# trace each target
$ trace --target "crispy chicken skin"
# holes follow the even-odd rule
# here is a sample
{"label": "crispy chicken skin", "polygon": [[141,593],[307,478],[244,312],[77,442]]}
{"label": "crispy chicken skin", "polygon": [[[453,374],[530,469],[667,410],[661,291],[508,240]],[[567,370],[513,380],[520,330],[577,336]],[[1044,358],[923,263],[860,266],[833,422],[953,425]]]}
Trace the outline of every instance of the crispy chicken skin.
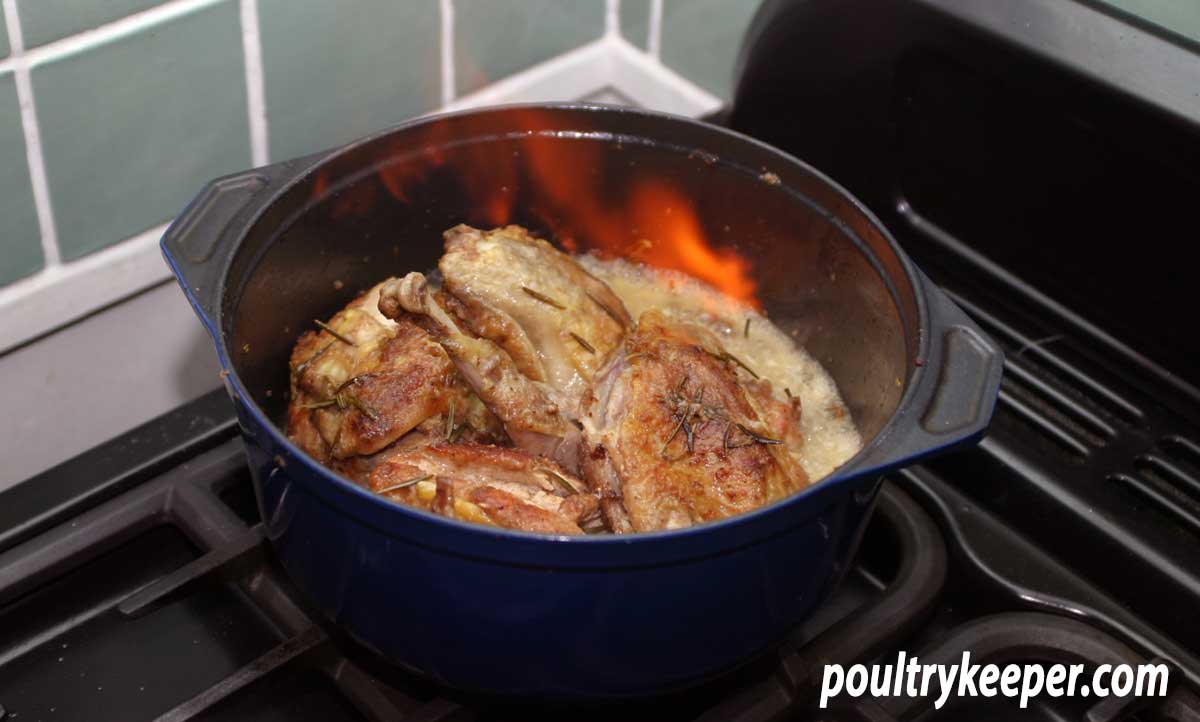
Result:
{"label": "crispy chicken skin", "polygon": [[[600,497],[607,521],[615,532],[639,532],[678,528],[740,514],[781,498],[807,485],[809,479],[780,439],[788,414],[799,409],[746,390],[737,361],[728,356],[713,335],[701,327],[669,322],[662,314],[652,310],[639,317],[636,331],[629,336],[626,351],[616,356],[583,402],[585,448],[582,457],[582,472]],[[764,410],[763,401],[773,404]]]}
{"label": "crispy chicken skin", "polygon": [[422,273],[414,273],[384,283],[378,310],[391,319],[412,313],[443,347],[476,394],[500,418],[508,435],[518,447],[576,468],[579,443],[578,404],[608,360],[621,345],[631,319],[621,302],[606,285],[583,270],[573,259],[515,225],[485,233],[462,224],[445,232],[445,252],[439,264],[444,286],[436,291]]}
{"label": "crispy chicken skin", "polygon": [[571,535],[607,530],[628,533],[681,528],[744,513],[788,495],[810,484],[798,457],[803,444],[800,399],[777,397],[770,382],[756,377],[706,328],[673,320],[653,309],[633,322],[619,297],[567,255],[515,225],[484,232],[461,224],[445,233],[445,252],[439,263],[440,288],[419,272],[385,281],[353,301],[318,330],[303,334],[292,352],[288,436],[324,464],[391,500],[473,523],[546,534]]}
{"label": "crispy chicken skin", "polygon": [[501,440],[504,436],[499,424],[462,381],[440,345],[407,316],[393,320],[382,317],[377,310],[379,290],[378,285],[346,306],[325,323],[327,328],[304,333],[294,347],[291,359],[291,393],[288,414],[288,435],[315,458],[361,480],[363,471],[372,465],[368,458],[420,427],[434,437],[445,431],[466,439]]}
{"label": "crispy chicken skin", "polygon": [[444,289],[461,303],[461,317],[476,335],[490,339],[506,351],[525,377],[542,382],[576,400],[622,339],[632,321],[619,298],[603,283],[586,272],[574,259],[516,225],[485,232],[460,224],[445,233],[445,252],[438,265],[444,280]]}
{"label": "crispy chicken skin", "polygon": [[502,422],[509,437],[518,447],[537,455],[552,458],[572,468],[577,465],[578,431],[561,412],[554,390],[523,375],[509,356],[491,340],[477,337],[462,328],[461,321],[447,309],[455,304],[444,292],[431,290],[423,274],[411,273],[404,278],[387,282],[381,296],[380,308],[386,314],[414,314],[445,350],[467,383],[487,406]]}
{"label": "crispy chicken skin", "polygon": [[404,504],[432,511],[441,515],[487,525],[547,534],[576,535],[584,533],[584,528],[595,529],[601,521],[596,497],[587,492],[584,482],[553,462],[516,449],[474,444],[439,444],[410,448],[390,455],[373,469],[367,485],[374,491]]}

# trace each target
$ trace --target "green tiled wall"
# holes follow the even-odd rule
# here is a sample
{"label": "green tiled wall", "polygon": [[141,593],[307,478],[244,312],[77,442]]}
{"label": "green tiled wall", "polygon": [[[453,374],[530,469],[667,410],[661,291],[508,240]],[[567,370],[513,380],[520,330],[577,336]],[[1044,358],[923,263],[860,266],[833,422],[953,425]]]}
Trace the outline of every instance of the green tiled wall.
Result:
{"label": "green tiled wall", "polygon": [[697,84],[726,100],[731,97],[734,66],[742,37],[760,3],[750,0],[664,0],[662,25],[661,56],[663,62]]}
{"label": "green tiled wall", "polygon": [[622,36],[631,43],[644,50],[648,49],[649,21],[651,10],[651,0],[622,0],[620,7],[620,28]]}
{"label": "green tiled wall", "polygon": [[659,43],[660,60],[667,67],[725,100],[731,98],[734,66],[744,33],[760,4],[759,0],[650,0],[620,0],[620,30],[623,38],[640,49],[649,50],[650,18],[654,4],[660,4],[662,13]]}
{"label": "green tiled wall", "polygon": [[[36,194],[47,196],[61,259],[66,263],[120,242],[170,219],[212,177],[252,166],[251,102],[248,98],[242,0],[14,0],[27,59],[13,62],[4,15],[0,15],[0,287],[35,272],[45,264],[13,72],[28,72],[46,179]],[[267,157],[274,162],[329,147],[437,108],[442,101],[442,0],[256,0]],[[454,15],[454,95],[462,95],[603,36],[607,0],[449,0]],[[733,55],[758,0],[663,0],[662,62],[719,95],[727,95]],[[635,46],[647,49],[652,0],[621,0],[620,30]]]}
{"label": "green tiled wall", "polygon": [[437,0],[355,0],[356,12],[345,12],[343,3],[288,0],[260,0],[260,29],[271,158],[282,160],[351,141],[369,132],[436,108],[440,99],[440,24]]}
{"label": "green tiled wall", "polygon": [[0,255],[0,284],[5,284],[23,277],[41,268],[43,260],[38,224],[35,212],[14,78],[11,72],[0,73]]}
{"label": "green tiled wall", "polygon": [[34,66],[31,72],[47,172],[62,258],[72,260],[170,219],[187,203],[206,179],[248,167],[251,163],[239,13],[236,0],[225,0],[147,30]]}
{"label": "green tiled wall", "polygon": [[599,0],[455,0],[456,14],[455,68],[457,75],[457,93],[464,94],[599,37],[604,31],[605,1]]}
{"label": "green tiled wall", "polygon": [[17,0],[18,12],[21,22],[24,46],[30,48],[114,21],[135,12],[160,4],[163,0]]}

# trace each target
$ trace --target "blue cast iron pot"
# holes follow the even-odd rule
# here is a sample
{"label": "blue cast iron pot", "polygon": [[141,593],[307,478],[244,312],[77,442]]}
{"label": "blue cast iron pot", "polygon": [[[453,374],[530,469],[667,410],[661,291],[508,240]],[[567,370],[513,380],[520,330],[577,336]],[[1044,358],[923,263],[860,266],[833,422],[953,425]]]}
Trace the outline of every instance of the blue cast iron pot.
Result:
{"label": "blue cast iron pot", "polygon": [[[1002,352],[912,264],[870,212],[815,168],[751,139],[691,119],[603,106],[543,105],[503,107],[416,120],[335,150],[214,180],[181,214],[161,240],[164,253],[186,295],[214,339],[244,434],[262,517],[280,561],[295,583],[327,617],[380,655],[442,684],[469,690],[550,698],[612,698],[656,693],[688,685],[734,667],[771,647],[829,596],[851,561],[884,472],[979,439],[990,419],[1001,376]],[[667,182],[693,200],[709,243],[750,260],[764,310],[830,370],[865,441],[864,449],[825,480],[787,499],[736,518],[667,533],[563,538],[508,531],[446,519],[378,497],[320,466],[287,439],[281,428],[290,349],[299,333],[384,277],[435,267],[443,230],[461,222],[487,227],[496,224],[495,190],[505,193],[507,218],[551,237],[571,237],[583,251],[594,243],[533,160],[555,158],[559,177],[585,181],[594,198],[608,203],[647,177]]]}

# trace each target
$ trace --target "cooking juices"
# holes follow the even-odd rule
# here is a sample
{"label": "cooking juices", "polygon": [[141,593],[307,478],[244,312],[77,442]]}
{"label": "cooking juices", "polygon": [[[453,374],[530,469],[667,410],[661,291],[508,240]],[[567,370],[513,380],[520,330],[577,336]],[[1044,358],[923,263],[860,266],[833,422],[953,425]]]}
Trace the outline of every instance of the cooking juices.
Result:
{"label": "cooking juices", "polygon": [[606,283],[623,302],[633,318],[655,308],[674,320],[698,324],[714,332],[726,350],[735,356],[758,376],[771,382],[774,394],[781,399],[789,393],[801,400],[801,427],[804,445],[790,450],[813,482],[826,476],[860,450],[862,441],[833,380],[820,364],[760,313],[685,274],[618,259],[604,260],[585,254],[575,259],[588,271]]}

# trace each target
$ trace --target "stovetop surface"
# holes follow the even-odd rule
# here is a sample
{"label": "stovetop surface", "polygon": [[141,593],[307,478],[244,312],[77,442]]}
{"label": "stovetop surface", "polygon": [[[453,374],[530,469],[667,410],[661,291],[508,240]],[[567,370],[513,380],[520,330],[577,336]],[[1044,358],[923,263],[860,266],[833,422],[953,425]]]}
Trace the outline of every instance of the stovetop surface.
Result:
{"label": "stovetop surface", "polygon": [[[931,11],[941,0],[870,2],[883,33],[872,43],[846,44],[847,33],[879,31],[821,4],[769,1],[767,9],[816,9],[790,64],[774,63],[768,36],[755,41],[767,53],[759,67],[748,57],[732,123],[817,163],[877,210],[908,252],[1006,350],[1005,379],[992,428],[981,445],[890,475],[853,569],[835,597],[777,648],[741,669],[681,694],[590,710],[536,707],[441,689],[376,659],[314,613],[278,568],[262,531],[231,407],[217,391],[0,495],[0,719],[522,720],[547,718],[693,720],[1002,720],[1200,720],[1200,624],[1200,395],[1195,388],[1194,334],[1175,341],[1164,334],[1170,320],[1188,317],[1176,305],[1156,317],[1146,312],[1190,297],[1191,289],[1155,270],[1181,268],[1179,245],[1163,239],[1188,219],[1180,194],[1195,186],[1196,128],[1113,100],[1096,86],[1000,45],[1001,29],[983,33]],[[1038,697],[1024,712],[1004,698],[957,700],[934,712],[926,699],[842,700],[831,710],[815,709],[822,664],[892,660],[901,648],[927,662],[957,660],[966,649],[980,662],[1167,662],[1173,671],[1167,699],[1126,702]],[[1080,255],[1136,230],[1139,255]],[[1165,130],[1113,145],[1113,128]],[[806,63],[803,54],[837,51],[841,64]],[[795,69],[834,77],[782,82]],[[1125,196],[1104,185],[1124,183]]]}

